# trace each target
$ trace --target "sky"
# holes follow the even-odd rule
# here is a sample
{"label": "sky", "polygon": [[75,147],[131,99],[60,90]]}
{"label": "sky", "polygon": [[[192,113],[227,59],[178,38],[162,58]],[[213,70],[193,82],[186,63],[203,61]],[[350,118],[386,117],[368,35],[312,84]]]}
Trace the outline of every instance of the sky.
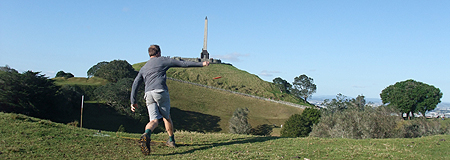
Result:
{"label": "sky", "polygon": [[207,48],[211,58],[219,59],[240,69],[256,75],[269,83],[278,76],[292,83],[294,78],[304,74],[314,79],[317,89],[313,96],[342,94],[348,97],[363,95],[368,98],[378,98],[383,89],[398,82],[411,79],[428,84],[440,89],[443,94],[442,102],[450,102],[450,1],[444,0],[423,1],[413,0],[381,0],[373,1],[321,0],[313,1],[309,0],[275,1],[264,0],[246,1],[149,1],[94,1],[80,0],[72,1],[50,0],[1,0],[0,5],[0,66],[6,65],[21,72],[29,70],[38,71],[53,79],[58,71],[70,72],[77,77],[87,77],[87,69],[102,61],[125,60],[131,64],[144,62],[149,59],[147,48],[153,44],[160,44],[163,56],[200,57],[203,43],[205,16],[208,16],[208,37]]}

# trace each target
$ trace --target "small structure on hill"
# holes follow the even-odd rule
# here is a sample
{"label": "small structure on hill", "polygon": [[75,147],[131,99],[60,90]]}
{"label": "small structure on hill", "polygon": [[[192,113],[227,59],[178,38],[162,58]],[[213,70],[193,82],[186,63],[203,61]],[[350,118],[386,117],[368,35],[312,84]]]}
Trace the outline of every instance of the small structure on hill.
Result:
{"label": "small structure on hill", "polygon": [[205,22],[204,37],[204,41],[202,51],[200,55],[200,58],[191,58],[173,57],[173,59],[175,59],[185,61],[189,61],[198,62],[207,61],[214,64],[218,64],[222,63],[220,59],[217,59],[209,58],[209,54],[207,50],[207,36],[208,24],[208,20],[206,16],[205,18]]}

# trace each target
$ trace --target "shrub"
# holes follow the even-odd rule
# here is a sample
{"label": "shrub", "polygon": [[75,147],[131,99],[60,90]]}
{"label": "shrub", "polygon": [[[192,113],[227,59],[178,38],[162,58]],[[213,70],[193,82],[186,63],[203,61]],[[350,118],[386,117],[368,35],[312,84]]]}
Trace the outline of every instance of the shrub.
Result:
{"label": "shrub", "polygon": [[281,136],[284,137],[307,137],[311,130],[311,128],[307,126],[309,126],[310,121],[309,121],[303,116],[298,114],[294,114],[286,121],[281,130]]}
{"label": "shrub", "polygon": [[351,138],[355,139],[374,138],[412,138],[424,136],[448,133],[448,127],[442,127],[438,119],[431,119],[417,118],[413,120],[404,120],[400,117],[392,113],[397,113],[397,110],[385,106],[381,106],[377,108],[366,107],[362,110],[356,109],[348,109],[336,112],[324,112],[319,123],[313,127],[313,130],[310,135],[315,137],[334,138]]}
{"label": "shrub", "polygon": [[309,135],[309,134],[312,130],[313,125],[318,123],[321,116],[320,110],[312,108],[306,108],[302,113],[301,115],[295,114],[290,117],[285,123],[284,127],[281,130],[281,136],[286,137],[305,137]]}
{"label": "shrub", "polygon": [[250,134],[254,135],[269,136],[272,132],[273,127],[272,126],[267,124],[262,124],[264,125],[259,125],[255,128],[253,128],[250,130]]}
{"label": "shrub", "polygon": [[248,122],[247,117],[249,110],[248,112],[248,108],[237,108],[230,119],[229,124],[229,129],[230,133],[237,134],[249,134],[252,127],[251,126]]}
{"label": "shrub", "polygon": [[319,123],[313,127],[313,129],[310,135],[316,137],[339,138],[351,138],[355,139],[374,138],[385,138],[398,137],[399,130],[396,127],[398,122],[401,121],[401,118],[397,116],[390,116],[393,111],[388,108],[380,107],[376,109],[370,107],[366,107],[363,109],[348,109],[340,111],[334,112],[330,112],[324,111],[324,112]]}
{"label": "shrub", "polygon": [[416,118],[412,120],[407,120],[400,122],[397,126],[398,137],[403,138],[414,138],[424,136],[435,135],[440,134],[444,134],[448,131],[447,127],[441,125],[438,119],[432,119]]}

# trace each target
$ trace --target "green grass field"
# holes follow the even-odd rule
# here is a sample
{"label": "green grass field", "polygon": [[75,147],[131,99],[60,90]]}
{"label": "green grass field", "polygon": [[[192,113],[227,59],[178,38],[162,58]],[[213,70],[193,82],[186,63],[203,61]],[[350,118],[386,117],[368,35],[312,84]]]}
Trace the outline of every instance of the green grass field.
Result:
{"label": "green grass field", "polygon": [[104,131],[100,132],[92,129],[85,129],[17,114],[13,114],[0,112],[0,159],[301,159],[305,158],[312,159],[450,159],[450,135],[441,135],[408,139],[365,139],[361,140],[347,139],[301,138],[262,137],[258,136],[217,133],[179,132],[175,133],[179,148],[168,148],[161,143],[167,140],[167,134],[161,133],[152,135],[151,155],[145,157],[140,151],[137,141],[141,134],[120,133]]}

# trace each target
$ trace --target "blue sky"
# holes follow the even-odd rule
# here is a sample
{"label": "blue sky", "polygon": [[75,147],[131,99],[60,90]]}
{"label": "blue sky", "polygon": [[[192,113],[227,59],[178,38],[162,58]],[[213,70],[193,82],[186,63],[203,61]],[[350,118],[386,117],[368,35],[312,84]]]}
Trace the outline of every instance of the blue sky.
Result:
{"label": "blue sky", "polygon": [[306,1],[302,0],[288,1],[117,1],[71,1],[49,0],[42,1],[2,0],[0,4],[0,66],[8,65],[20,71],[32,70],[41,72],[49,77],[54,77],[57,72],[62,70],[73,74],[78,77],[86,77],[87,69],[101,61],[126,60],[131,64],[148,61],[147,47],[152,44],[160,44],[164,56],[199,57],[203,46],[204,18],[208,15],[208,50],[211,57],[220,59],[250,73],[255,74],[268,82],[279,76],[291,83],[295,77],[305,74],[313,79],[318,91],[312,96],[343,94],[352,98],[362,94],[369,98],[378,98],[383,89],[400,81],[411,79],[433,85],[443,92],[442,102],[450,102],[450,12],[450,1],[381,0],[373,1],[334,1]]}

